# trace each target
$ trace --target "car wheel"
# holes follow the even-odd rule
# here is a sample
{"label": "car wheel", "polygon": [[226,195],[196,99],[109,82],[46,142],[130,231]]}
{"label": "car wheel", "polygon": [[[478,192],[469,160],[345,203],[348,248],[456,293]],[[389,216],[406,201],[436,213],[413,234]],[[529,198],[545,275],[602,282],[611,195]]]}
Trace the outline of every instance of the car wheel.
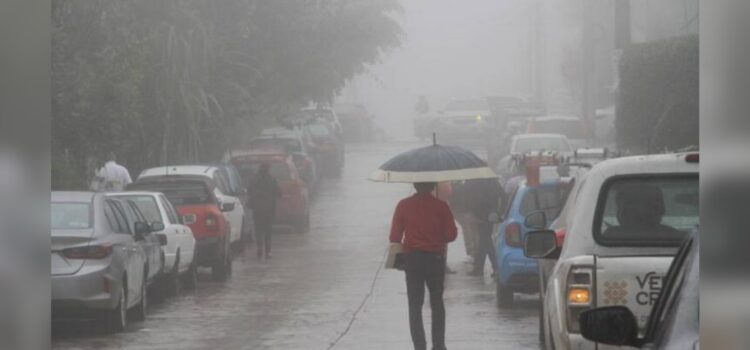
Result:
{"label": "car wheel", "polygon": [[120,332],[125,329],[127,322],[127,299],[125,279],[123,277],[123,281],[119,295],[118,305],[112,310],[108,310],[106,313],[106,322],[107,332],[112,333]]}
{"label": "car wheel", "polygon": [[501,286],[498,281],[496,284],[496,300],[497,306],[501,308],[512,307],[514,302],[514,297],[513,290],[505,286]]}
{"label": "car wheel", "polygon": [[[136,321],[141,322],[145,320],[147,312],[148,303],[147,281],[145,276],[142,284],[140,293],[141,297],[139,304],[137,304],[133,311],[133,319]],[[143,271],[146,275],[147,271]]]}
{"label": "car wheel", "polygon": [[183,277],[183,281],[182,282],[187,289],[193,290],[196,288],[197,284],[197,266],[195,262],[193,262],[189,268],[187,272]]}
{"label": "car wheel", "polygon": [[179,252],[173,268],[171,272],[167,275],[166,275],[164,280],[165,284],[165,289],[164,294],[167,296],[175,296],[179,294],[180,287],[179,268],[180,259]]}
{"label": "car wheel", "polygon": [[212,276],[214,280],[219,281],[226,281],[229,276],[231,268],[231,258],[229,254],[229,249],[228,247],[224,249],[222,256],[220,256],[218,260],[214,262],[212,269]]}

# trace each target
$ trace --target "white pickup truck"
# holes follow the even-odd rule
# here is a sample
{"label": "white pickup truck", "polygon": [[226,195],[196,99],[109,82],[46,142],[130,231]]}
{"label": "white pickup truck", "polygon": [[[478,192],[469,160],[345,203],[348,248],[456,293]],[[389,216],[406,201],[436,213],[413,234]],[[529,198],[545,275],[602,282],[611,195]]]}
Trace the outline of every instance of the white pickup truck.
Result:
{"label": "white pickup truck", "polygon": [[558,248],[554,231],[544,230],[526,233],[523,252],[529,257],[540,259],[558,259],[547,281],[542,313],[545,349],[604,349],[619,348],[594,343],[583,338],[580,333],[578,317],[582,311],[597,307],[615,305],[627,306],[635,314],[642,330],[662,288],[662,280],[684,236],[699,224],[698,153],[683,153],[629,157],[608,160],[595,165],[576,189],[575,215],[568,223],[564,245]]}

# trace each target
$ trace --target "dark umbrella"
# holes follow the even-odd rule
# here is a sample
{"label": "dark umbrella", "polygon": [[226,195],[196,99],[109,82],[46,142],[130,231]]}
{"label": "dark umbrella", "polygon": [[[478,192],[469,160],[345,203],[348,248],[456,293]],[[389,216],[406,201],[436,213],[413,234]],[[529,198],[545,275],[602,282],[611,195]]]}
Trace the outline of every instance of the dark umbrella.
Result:
{"label": "dark umbrella", "polygon": [[459,147],[434,144],[433,145],[412,150],[398,155],[385,163],[372,173],[369,179],[378,182],[397,182],[408,183],[453,181],[486,178],[496,178],[497,176],[487,165],[487,163],[470,151]]}

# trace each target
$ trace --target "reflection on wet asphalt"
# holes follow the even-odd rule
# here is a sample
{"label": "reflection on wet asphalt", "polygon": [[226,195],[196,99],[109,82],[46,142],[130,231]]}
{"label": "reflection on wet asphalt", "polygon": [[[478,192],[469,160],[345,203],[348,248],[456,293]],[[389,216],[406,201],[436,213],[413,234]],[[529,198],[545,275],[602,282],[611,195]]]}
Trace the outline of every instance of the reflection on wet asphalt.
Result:
{"label": "reflection on wet asphalt", "polygon": [[[196,291],[183,291],[180,296],[151,306],[146,322],[129,325],[128,331],[115,335],[103,335],[92,322],[69,322],[54,325],[53,349],[329,349],[410,349],[411,343],[408,326],[404,277],[401,272],[380,269],[387,244],[387,235],[391,216],[397,200],[410,194],[411,187],[404,184],[375,184],[366,180],[368,173],[396,153],[419,145],[415,143],[392,143],[387,145],[347,145],[346,167],[340,179],[330,179],[323,182],[312,208],[312,228],[309,234],[296,234],[280,228],[274,236],[274,257],[267,262],[257,262],[251,246],[235,258],[233,275],[227,283],[212,282],[207,271],[203,271]],[[457,241],[450,246],[449,265],[459,272],[446,278],[447,342],[450,349],[538,349],[537,332],[537,301],[535,297],[523,298],[513,309],[499,310],[495,307],[494,288],[488,270],[484,280],[466,275],[470,265],[464,264],[463,242]],[[429,306],[425,302],[425,328],[429,337]]]}

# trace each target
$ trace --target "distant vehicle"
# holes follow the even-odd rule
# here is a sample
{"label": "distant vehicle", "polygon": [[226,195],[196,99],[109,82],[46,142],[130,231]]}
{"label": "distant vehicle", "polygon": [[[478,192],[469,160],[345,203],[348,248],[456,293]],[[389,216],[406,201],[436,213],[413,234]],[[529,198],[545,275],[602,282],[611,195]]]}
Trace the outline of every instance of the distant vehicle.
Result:
{"label": "distant vehicle", "polygon": [[163,193],[176,209],[182,223],[190,228],[195,239],[196,249],[194,259],[197,265],[211,267],[213,278],[222,281],[227,279],[231,273],[232,267],[230,244],[230,233],[229,224],[223,213],[232,209],[233,203],[220,203],[215,194],[215,183],[210,179],[203,176],[189,175],[172,175],[168,176],[155,176],[142,178],[126,187],[127,191],[153,191]]}
{"label": "distant vehicle", "polygon": [[[313,151],[314,143],[312,136],[307,133],[305,127],[299,128],[294,129],[280,128],[267,129],[263,130],[262,136],[254,138],[249,142],[248,147],[249,150],[261,151],[284,152],[292,155],[295,164],[302,178],[311,190],[315,190],[318,185],[318,175],[316,155]],[[228,159],[232,155],[226,155],[224,159]]]}
{"label": "distant vehicle", "polygon": [[683,244],[674,259],[662,283],[662,291],[650,314],[643,337],[639,337],[637,319],[631,310],[624,306],[611,306],[597,308],[583,312],[580,316],[581,331],[584,338],[597,343],[646,349],[699,349],[700,339],[699,309],[700,267],[699,261],[700,243],[697,233],[693,233]]}
{"label": "distant vehicle", "polygon": [[216,166],[196,165],[181,165],[177,166],[168,166],[151,168],[142,171],[137,180],[153,177],[165,177],[181,175],[188,175],[201,176],[212,180],[214,185],[212,189],[221,207],[229,210],[223,211],[223,215],[228,221],[231,234],[230,241],[233,244],[239,244],[247,227],[252,221],[245,218],[245,212],[244,205],[238,196],[233,195],[226,173]]}
{"label": "distant vehicle", "polygon": [[176,295],[179,290],[181,279],[190,289],[196,286],[196,267],[194,261],[196,245],[192,230],[181,222],[180,216],[164,194],[157,192],[133,191],[129,192],[112,193],[109,195],[122,199],[132,201],[140,210],[151,227],[155,235],[162,235],[165,242],[161,247],[164,260],[164,272],[162,278],[162,283],[168,295]]}
{"label": "distant vehicle", "polygon": [[540,117],[533,117],[529,119],[526,125],[526,134],[542,133],[540,134],[553,133],[565,135],[573,148],[582,148],[590,145],[591,133],[585,122],[580,118],[576,116],[544,116]]}
{"label": "distant vehicle", "polygon": [[372,141],[374,137],[373,121],[373,117],[362,104],[337,104],[335,107],[335,111],[342,125],[344,141],[351,142],[361,142]]}
{"label": "distant vehicle", "polygon": [[334,133],[337,137],[341,137],[343,133],[343,130],[341,122],[336,111],[330,108],[318,105],[317,107],[308,108],[304,108],[300,110],[301,113],[309,118],[310,121],[314,121],[318,119],[322,120],[332,125]]}
{"label": "distant vehicle", "polygon": [[514,293],[522,293],[530,294],[538,292],[538,266],[536,260],[524,256],[523,247],[523,240],[527,231],[546,228],[548,224],[547,218],[555,218],[558,214],[568,191],[570,183],[567,179],[558,178],[541,182],[537,184],[531,184],[528,179],[521,180],[511,194],[500,224],[493,238],[495,244],[498,272],[495,277],[497,302],[498,306],[503,307],[512,305],[514,301]]}
{"label": "distant vehicle", "polygon": [[109,332],[121,332],[130,319],[127,312],[133,309],[133,320],[141,321],[145,318],[147,306],[147,294],[148,258],[140,242],[150,235],[151,228],[144,222],[137,222],[122,209],[127,205],[116,198],[110,198],[102,193],[82,192],[52,192],[50,212],[51,224],[51,293],[52,315],[54,319],[87,315],[93,312],[95,316],[99,316]]}
{"label": "distant vehicle", "polygon": [[485,118],[489,117],[489,111],[485,110],[465,110],[463,111],[447,111],[443,113],[435,118],[433,125],[440,140],[444,140],[470,142],[478,142],[483,143],[487,134],[490,130],[487,128]]}
{"label": "distant vehicle", "polygon": [[527,233],[524,243],[524,252],[527,257],[539,259],[558,259],[549,277],[543,303],[545,345],[549,349],[593,349],[596,344],[582,337],[578,317],[581,313],[594,307],[623,305],[630,308],[636,316],[639,328],[643,330],[652,307],[661,292],[663,277],[678,247],[687,233],[695,228],[699,221],[698,153],[682,153],[618,158],[604,161],[593,166],[576,192],[577,202],[572,219],[566,218],[566,233],[562,248],[558,248],[556,232],[549,230],[539,230]]}
{"label": "distant vehicle", "polygon": [[316,122],[305,125],[305,128],[312,137],[313,143],[313,147],[312,151],[318,161],[317,167],[321,176],[326,175],[339,175],[344,165],[345,157],[345,152],[344,145],[331,127],[326,123]]}
{"label": "distant vehicle", "polygon": [[230,160],[239,170],[246,182],[251,183],[262,163],[268,163],[270,167],[270,173],[278,182],[281,192],[281,197],[277,199],[276,219],[277,223],[291,225],[298,233],[307,233],[310,228],[309,194],[306,184],[301,178],[290,155],[282,152],[262,152],[258,151],[233,154]]}
{"label": "distant vehicle", "polygon": [[572,153],[573,149],[566,136],[558,134],[520,134],[512,137],[510,143],[509,154],[503,157],[498,163],[496,171],[501,177],[508,178],[517,175],[520,169],[515,168],[515,161],[514,157],[518,157],[531,152],[540,151],[554,152],[562,156],[568,155]]}

